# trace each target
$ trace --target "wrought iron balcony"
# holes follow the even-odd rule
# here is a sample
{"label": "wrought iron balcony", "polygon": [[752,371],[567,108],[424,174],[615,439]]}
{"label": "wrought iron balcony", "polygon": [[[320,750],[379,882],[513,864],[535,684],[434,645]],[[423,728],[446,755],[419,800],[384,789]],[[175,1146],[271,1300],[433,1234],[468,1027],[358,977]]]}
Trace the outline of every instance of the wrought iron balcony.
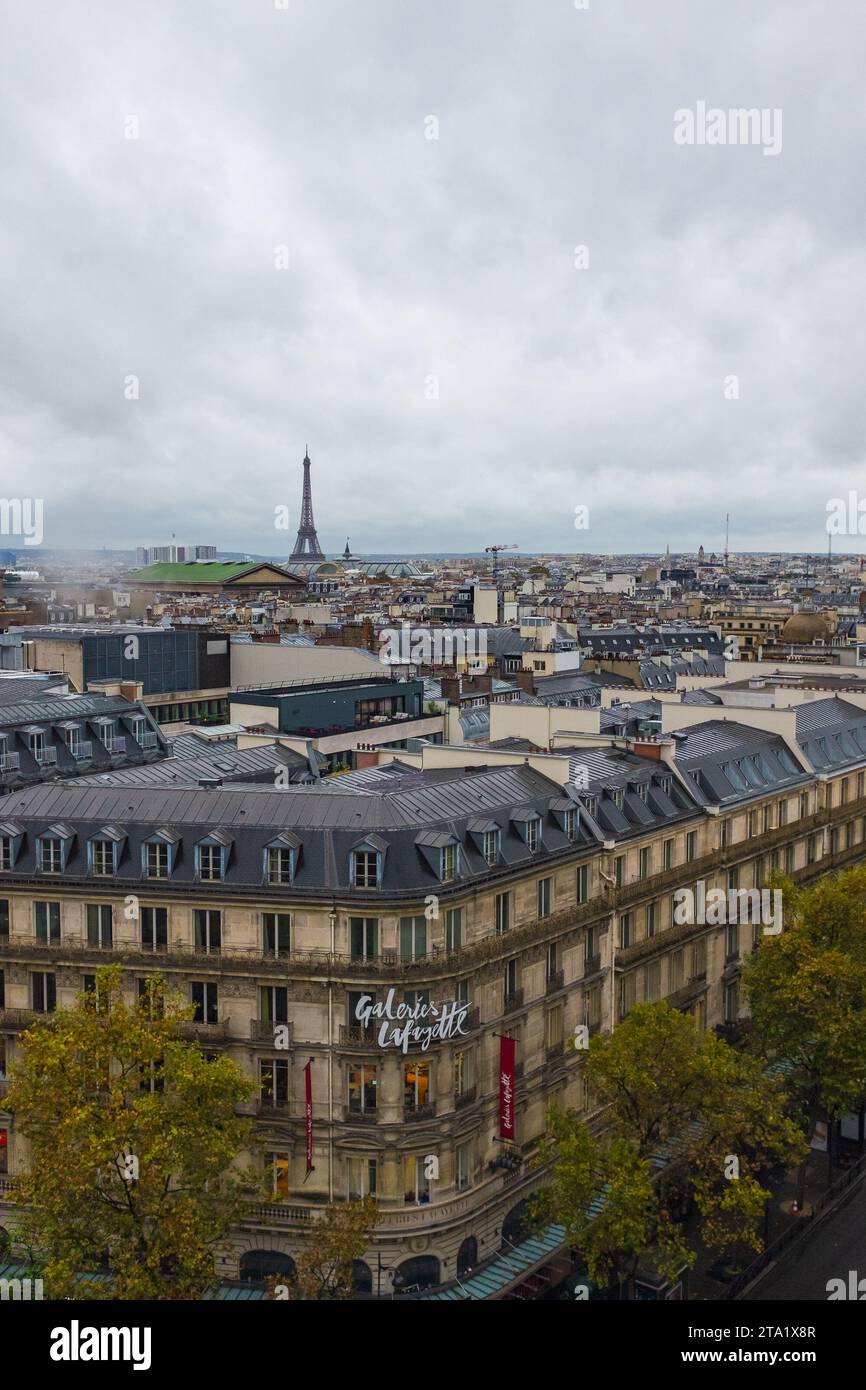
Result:
{"label": "wrought iron balcony", "polygon": [[20,754],[16,752],[0,754],[0,773],[19,770],[20,766]]}
{"label": "wrought iron balcony", "polygon": [[87,761],[92,760],[93,752],[93,745],[92,741],[83,741],[68,745],[68,750],[72,757],[77,761]]}
{"label": "wrought iron balcony", "polygon": [[564,971],[562,969],[548,973],[546,981],[546,992],[548,995],[557,992],[563,988],[564,984]]}
{"label": "wrought iron balcony", "polygon": [[504,1012],[507,1014],[518,1010],[522,1008],[524,1003],[524,989],[522,988],[505,994],[504,1005]]}
{"label": "wrought iron balcony", "polygon": [[404,1107],[403,1119],[407,1122],[422,1122],[434,1118],[436,1113],[436,1104],[434,1100],[423,1104],[408,1106]]}
{"label": "wrought iron balcony", "polygon": [[477,1088],[473,1086],[456,1093],[455,1092],[454,1103],[455,1109],[462,1109],[474,1103],[477,1097]]}
{"label": "wrought iron balcony", "polygon": [[271,1047],[276,1047],[276,1039],[278,1031],[281,1040],[286,1040],[290,1045],[293,1041],[293,1024],[285,1021],[268,1021],[255,1018],[250,1020],[250,1038],[254,1041],[267,1044]]}

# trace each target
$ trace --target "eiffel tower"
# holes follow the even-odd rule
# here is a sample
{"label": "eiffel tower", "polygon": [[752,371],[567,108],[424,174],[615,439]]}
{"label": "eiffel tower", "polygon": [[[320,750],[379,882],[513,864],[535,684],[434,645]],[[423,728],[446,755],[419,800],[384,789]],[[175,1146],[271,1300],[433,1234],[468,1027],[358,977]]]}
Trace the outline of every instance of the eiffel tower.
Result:
{"label": "eiffel tower", "polygon": [[319,544],[313,517],[310,475],[311,459],[306,451],[303,463],[304,475],[302,501],[301,519],[294,548],[290,557],[290,561],[313,560],[324,560],[325,556]]}

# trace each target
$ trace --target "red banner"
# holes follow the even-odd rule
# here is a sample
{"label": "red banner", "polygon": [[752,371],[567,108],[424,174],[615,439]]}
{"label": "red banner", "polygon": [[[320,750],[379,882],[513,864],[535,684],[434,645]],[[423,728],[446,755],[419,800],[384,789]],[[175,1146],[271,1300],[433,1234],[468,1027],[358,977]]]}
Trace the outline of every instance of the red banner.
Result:
{"label": "red banner", "polygon": [[499,1091],[499,1132],[501,1138],[511,1140],[515,1139],[514,1095],[515,1097],[515,1061],[516,1039],[500,1036]]}
{"label": "red banner", "polygon": [[311,1075],[312,1059],[305,1065],[305,1115],[306,1137],[306,1173],[313,1171],[313,1115],[312,1092],[312,1079]]}

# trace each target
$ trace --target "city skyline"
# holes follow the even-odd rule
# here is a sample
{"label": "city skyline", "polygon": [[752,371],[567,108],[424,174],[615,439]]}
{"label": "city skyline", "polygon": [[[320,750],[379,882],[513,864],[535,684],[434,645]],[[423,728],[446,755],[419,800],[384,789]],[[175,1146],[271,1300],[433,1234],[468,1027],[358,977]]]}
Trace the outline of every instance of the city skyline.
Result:
{"label": "city skyline", "polygon": [[[45,544],[134,545],[171,531],[181,515],[190,531],[264,554],[276,506],[299,515],[298,463],[309,440],[323,549],[341,550],[347,532],[363,551],[470,550],[501,538],[529,550],[662,551],[676,528],[718,551],[733,497],[739,549],[822,551],[826,504],[858,481],[866,422],[857,366],[864,332],[857,308],[866,271],[859,235],[861,190],[844,175],[861,148],[859,8],[847,0],[820,16],[819,45],[834,54],[833,102],[816,90],[814,7],[728,5],[723,13],[699,13],[687,2],[524,8],[485,4],[444,6],[406,22],[404,6],[382,3],[375,22],[338,4],[211,8],[205,25],[164,4],[130,12],[104,3],[56,16],[50,29],[20,6],[7,26],[7,119],[0,141],[6,183],[4,357],[0,426],[7,493],[45,498]],[[678,112],[720,106],[783,113],[775,149],[679,144]],[[589,532],[574,538],[575,507],[589,508]]]}

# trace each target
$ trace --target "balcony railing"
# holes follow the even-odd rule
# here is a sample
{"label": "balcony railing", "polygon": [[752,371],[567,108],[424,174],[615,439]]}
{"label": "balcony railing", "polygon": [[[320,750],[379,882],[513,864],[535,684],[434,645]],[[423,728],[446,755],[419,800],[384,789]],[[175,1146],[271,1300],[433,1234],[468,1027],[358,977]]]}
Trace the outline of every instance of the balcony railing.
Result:
{"label": "balcony railing", "polygon": [[0,1012],[0,1032],[19,1032],[29,1027],[45,1015],[35,1011],[16,1008],[2,1008]]}
{"label": "balcony railing", "polygon": [[156,732],[152,731],[145,731],[137,735],[137,741],[139,746],[144,749],[155,748],[158,744],[158,738]]}
{"label": "balcony railing", "polygon": [[57,750],[52,747],[37,747],[30,750],[36,762],[41,766],[55,765],[57,761]]}
{"label": "balcony railing", "polygon": [[558,970],[547,974],[546,983],[546,991],[547,995],[557,992],[563,988],[564,984],[564,970]]}
{"label": "balcony railing", "polygon": [[181,1020],[177,1025],[180,1035],[185,1039],[195,1041],[220,1042],[224,1041],[228,1032],[225,1021],[212,1023],[189,1020]]}
{"label": "balcony railing", "polygon": [[473,1086],[456,1093],[455,1092],[454,1103],[455,1109],[462,1109],[467,1107],[474,1103],[477,1097],[477,1088]]}
{"label": "balcony railing", "polygon": [[281,1041],[286,1040],[290,1046],[293,1041],[293,1024],[285,1021],[281,1022],[267,1021],[258,1018],[250,1019],[250,1038],[254,1041],[267,1044],[271,1047],[276,1047],[276,1039],[279,1034]]}
{"label": "balcony railing", "polygon": [[585,958],[584,967],[584,978],[591,976],[600,972],[601,968],[601,955],[599,953]]}
{"label": "balcony railing", "polygon": [[119,735],[111,736],[107,735],[102,739],[107,752],[112,755],[125,754],[127,750],[127,740],[126,736]]}
{"label": "balcony railing", "polygon": [[432,1101],[421,1104],[404,1107],[403,1117],[405,1122],[421,1122],[433,1119],[436,1114],[436,1102]]}
{"label": "balcony railing", "polygon": [[505,1014],[513,1012],[522,1008],[524,1003],[524,990],[521,988],[505,994],[504,1003],[504,1010]]}
{"label": "balcony railing", "polygon": [[16,752],[0,754],[0,773],[19,770],[20,766],[20,754]]}
{"label": "balcony railing", "polygon": [[77,761],[87,761],[92,760],[93,752],[93,745],[92,741],[82,741],[75,743],[69,743],[68,750],[72,757]]}
{"label": "balcony railing", "polygon": [[340,1046],[344,1048],[358,1048],[364,1050],[369,1050],[376,1045],[377,1029],[370,1027],[365,1027],[359,1024],[340,1025],[339,1038]]}

